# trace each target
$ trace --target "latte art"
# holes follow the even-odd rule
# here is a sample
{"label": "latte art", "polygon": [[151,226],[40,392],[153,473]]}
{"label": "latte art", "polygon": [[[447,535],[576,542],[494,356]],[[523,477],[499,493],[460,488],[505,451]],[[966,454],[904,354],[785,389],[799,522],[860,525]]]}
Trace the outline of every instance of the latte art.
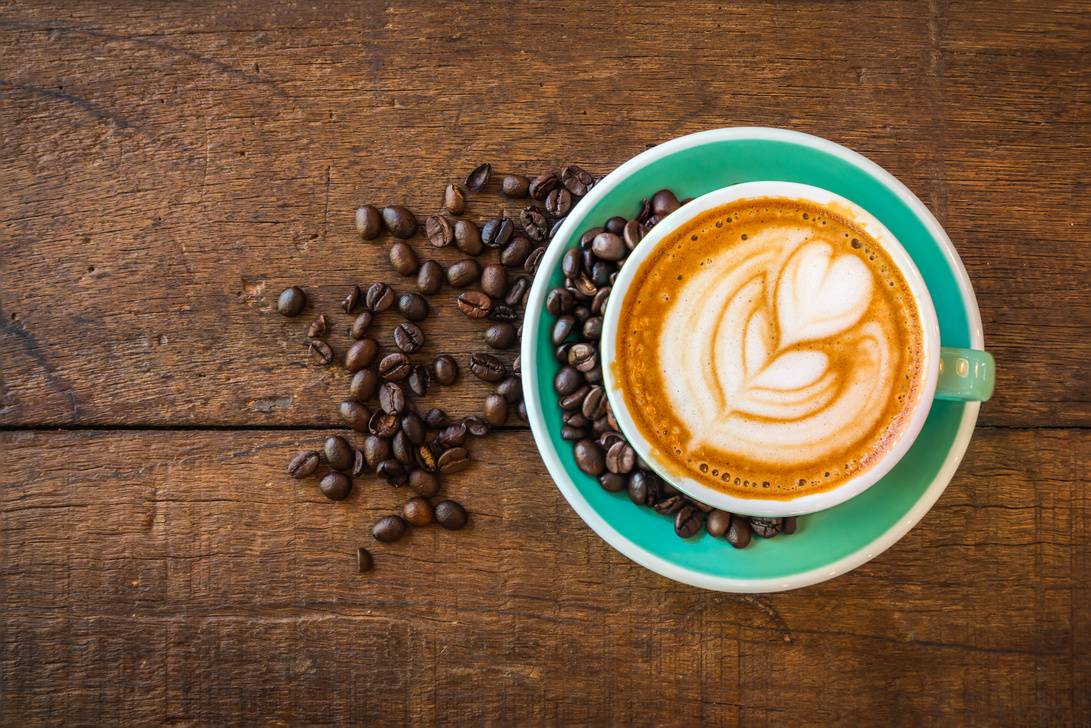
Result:
{"label": "latte art", "polygon": [[808,204],[777,199],[758,206],[745,201],[714,210],[671,235],[643,265],[627,295],[618,329],[617,350],[618,380],[641,432],[673,469],[730,494],[766,498],[787,497],[829,489],[869,468],[897,439],[914,408],[922,385],[921,330],[913,296],[894,264],[874,240],[834,214]]}

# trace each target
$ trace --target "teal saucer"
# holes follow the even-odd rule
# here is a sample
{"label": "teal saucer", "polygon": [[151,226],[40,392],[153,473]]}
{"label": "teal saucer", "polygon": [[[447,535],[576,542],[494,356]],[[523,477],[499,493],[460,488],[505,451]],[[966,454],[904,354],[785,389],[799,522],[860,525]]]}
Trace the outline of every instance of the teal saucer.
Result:
{"label": "teal saucer", "polygon": [[792,131],[760,128],[737,128],[708,131],[675,139],[635,157],[599,182],[571,213],[546,252],[528,298],[522,346],[523,380],[529,419],[539,451],[558,488],[580,516],[601,537],[631,559],[671,579],[709,589],[734,592],[770,592],[801,587],[829,579],[863,564],[894,544],[919,521],[944,491],[969,445],[980,404],[936,400],[914,445],[889,474],[862,494],[834,508],[799,518],[797,534],[768,540],[755,539],[747,549],[738,550],[706,533],[683,541],[674,534],[673,520],[633,504],[625,494],[608,493],[575,466],[571,444],[560,439],[561,420],[551,382],[558,369],[549,339],[552,318],[543,305],[550,289],[564,284],[559,261],[567,248],[576,246],[583,233],[615,215],[633,218],[642,200],[662,188],[670,188],[680,199],[697,196],[735,183],[763,180],[781,180],[814,185],[835,192],[867,209],[888,228],[912,256],[931,293],[939,319],[942,346],[984,349],[980,315],[967,274],[946,233],[920,200],[885,170],[858,154],[826,140]]}

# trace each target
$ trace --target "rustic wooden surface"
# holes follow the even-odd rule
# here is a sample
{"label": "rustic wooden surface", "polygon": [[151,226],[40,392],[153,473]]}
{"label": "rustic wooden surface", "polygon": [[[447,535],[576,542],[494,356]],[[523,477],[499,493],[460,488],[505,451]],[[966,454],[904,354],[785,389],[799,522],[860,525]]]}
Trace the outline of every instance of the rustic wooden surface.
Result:
{"label": "rustic wooden surface", "polygon": [[[1091,416],[1091,303],[1089,299],[1091,11],[1084,2],[973,4],[932,2],[604,4],[0,3],[0,722],[11,725],[252,722],[693,725],[1091,725],[1091,492],[1087,486]],[[593,535],[555,490],[524,428],[474,446],[479,463],[449,485],[474,516],[459,534],[430,529],[380,549],[372,575],[354,574],[354,553],[375,518],[398,504],[394,492],[362,486],[341,505],[282,475],[290,455],[330,433],[347,376],[304,364],[305,316],[289,322],[272,312],[277,292],[297,283],[340,325],[330,341],[343,352],[345,318],[336,308],[348,284],[394,279],[385,242],[359,243],[351,211],[363,201],[404,203],[423,215],[438,209],[442,187],[485,159],[502,171],[557,169],[570,161],[604,174],[647,146],[685,133],[731,125],[782,126],[821,135],[866,154],[905,182],[945,224],[973,280],[1000,378],[964,462],[937,506],[895,547],[844,577],[796,592],[758,596],[719,595],[676,584],[634,565]],[[445,290],[424,356],[479,350],[481,331],[452,310]],[[468,415],[487,390],[467,380],[437,397],[439,406]],[[457,257],[415,238],[414,248],[447,264]],[[498,206],[493,195],[468,216],[489,217]]]}

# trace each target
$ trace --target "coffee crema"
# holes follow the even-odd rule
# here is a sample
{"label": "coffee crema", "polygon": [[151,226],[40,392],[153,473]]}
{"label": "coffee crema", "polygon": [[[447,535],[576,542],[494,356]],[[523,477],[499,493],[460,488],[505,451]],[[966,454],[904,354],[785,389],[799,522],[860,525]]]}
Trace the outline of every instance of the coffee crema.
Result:
{"label": "coffee crema", "polygon": [[926,373],[922,324],[914,295],[894,262],[872,237],[836,210],[789,198],[760,198],[733,202],[703,214],[669,234],[643,263],[626,295],[618,324],[613,375],[638,429],[654,450],[652,458],[665,475],[684,476],[735,497],[785,500],[832,489],[872,468],[899,440],[919,403]]}

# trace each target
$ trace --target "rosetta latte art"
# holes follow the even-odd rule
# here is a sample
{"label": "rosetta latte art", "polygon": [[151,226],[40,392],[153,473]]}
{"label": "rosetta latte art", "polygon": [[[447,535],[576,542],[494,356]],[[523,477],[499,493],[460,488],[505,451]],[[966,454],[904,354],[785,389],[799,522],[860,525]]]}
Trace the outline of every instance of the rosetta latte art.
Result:
{"label": "rosetta latte art", "polygon": [[816,463],[861,441],[877,426],[895,386],[897,346],[883,326],[867,314],[881,280],[872,266],[851,252],[837,252],[830,243],[814,236],[812,226],[779,227],[756,234],[727,254],[711,256],[679,286],[664,318],[664,332],[710,331],[712,335],[686,341],[667,335],[659,341],[658,362],[670,403],[692,438],[687,448],[731,453],[751,461],[789,466]]}

